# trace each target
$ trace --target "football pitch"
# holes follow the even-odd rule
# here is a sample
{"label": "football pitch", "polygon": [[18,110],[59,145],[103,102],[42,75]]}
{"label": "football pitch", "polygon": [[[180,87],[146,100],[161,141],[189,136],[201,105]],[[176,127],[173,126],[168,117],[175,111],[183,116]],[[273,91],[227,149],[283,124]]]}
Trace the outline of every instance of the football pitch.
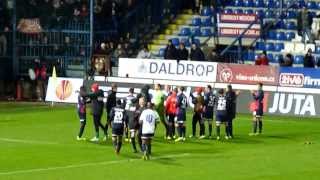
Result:
{"label": "football pitch", "polygon": [[[122,180],[136,179],[143,180],[172,180],[241,179],[245,180],[254,179],[320,179],[320,119],[276,116],[265,116],[264,121],[264,132],[261,136],[248,137],[251,127],[251,115],[239,114],[234,123],[235,139],[218,141],[210,139],[199,140],[195,139],[189,139],[185,142],[176,143],[164,140],[163,136],[164,132],[162,124],[157,130],[152,149],[153,153],[150,161],[141,160],[141,154],[133,154],[130,143],[125,143],[119,156],[115,155],[109,138],[107,142],[92,143],[87,141],[75,141],[79,126],[75,105],[56,105],[52,107],[44,104],[24,103],[0,103],[0,180],[94,180],[99,179]],[[89,113],[84,136],[90,138],[94,136],[92,119]],[[191,113],[188,113],[188,122],[187,135],[191,134]],[[105,123],[105,114],[102,122]]]}

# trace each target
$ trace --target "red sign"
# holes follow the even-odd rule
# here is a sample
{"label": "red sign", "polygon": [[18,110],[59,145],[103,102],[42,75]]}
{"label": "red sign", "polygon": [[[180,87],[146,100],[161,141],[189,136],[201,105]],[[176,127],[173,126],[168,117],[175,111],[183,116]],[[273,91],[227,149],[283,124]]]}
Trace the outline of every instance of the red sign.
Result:
{"label": "red sign", "polygon": [[281,73],[279,78],[279,82],[280,86],[297,87],[303,87],[304,85],[304,75],[299,73]]}
{"label": "red sign", "polygon": [[279,73],[278,68],[270,66],[257,66],[251,65],[235,64],[231,64],[219,63],[218,66],[218,74],[217,78],[218,82],[225,83],[247,84],[256,84],[260,82],[266,85],[277,85],[278,83],[278,75]]}
{"label": "red sign", "polygon": [[219,17],[219,23],[240,23],[249,24],[257,20],[258,18],[259,17],[255,14],[238,14],[230,13],[226,14],[222,13]]}
{"label": "red sign", "polygon": [[[219,30],[219,34],[222,36],[230,36],[235,37],[233,36],[238,36],[243,33],[244,30],[246,30],[246,28],[230,28],[220,27]],[[249,37],[259,37],[260,35],[260,29],[250,29],[248,30],[247,30],[245,34],[244,35],[244,36]]]}

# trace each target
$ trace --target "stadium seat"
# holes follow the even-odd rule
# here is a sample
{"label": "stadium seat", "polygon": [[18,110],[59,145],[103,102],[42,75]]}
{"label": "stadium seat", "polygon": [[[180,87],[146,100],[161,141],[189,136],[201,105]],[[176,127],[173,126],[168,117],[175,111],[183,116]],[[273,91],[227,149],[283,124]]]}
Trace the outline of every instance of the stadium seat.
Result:
{"label": "stadium seat", "polygon": [[233,12],[233,10],[231,9],[224,9],[224,11],[223,11],[225,14],[229,14]]}
{"label": "stadium seat", "polygon": [[299,2],[298,0],[298,8],[302,8],[302,7],[306,6],[305,1],[304,0],[300,0]]}
{"label": "stadium seat", "polygon": [[192,19],[192,23],[190,23],[194,26],[201,26],[201,18],[197,17],[196,17]]}
{"label": "stadium seat", "polygon": [[194,43],[199,46],[200,44],[200,40],[198,39],[193,39],[192,43]]}
{"label": "stadium seat", "polygon": [[265,48],[267,51],[274,51],[275,49],[275,47],[273,43],[266,43]]}
{"label": "stadium seat", "polygon": [[264,1],[262,0],[255,0],[254,2],[254,6],[257,7],[264,7]]}
{"label": "stadium seat", "polygon": [[238,14],[242,14],[243,13],[243,9],[235,9],[233,12],[233,13]]}
{"label": "stadium seat", "polygon": [[211,17],[205,17],[207,18],[203,18],[202,21],[202,26],[212,26],[213,22],[212,24],[212,20]]}
{"label": "stadium seat", "polygon": [[241,0],[235,0],[233,4],[234,6],[239,7],[243,6],[243,1]]}
{"label": "stadium seat", "polygon": [[285,33],[283,32],[277,32],[276,37],[276,39],[281,41],[286,40]]}
{"label": "stadium seat", "polygon": [[317,10],[320,10],[320,2],[318,2],[317,5]]}
{"label": "stadium seat", "polygon": [[204,7],[201,12],[201,15],[204,16],[212,16],[213,14],[212,9],[209,7]]}
{"label": "stadium seat", "polygon": [[251,51],[247,52],[246,55],[247,57],[245,59],[250,61],[254,61],[255,59],[255,53]]}
{"label": "stadium seat", "polygon": [[293,21],[289,21],[285,23],[285,29],[291,30],[295,30],[296,28],[295,22]]}
{"label": "stadium seat", "polygon": [[193,36],[200,36],[201,35],[201,31],[200,28],[193,28],[191,31]]}
{"label": "stadium seat", "polygon": [[268,34],[268,39],[275,40],[276,40],[277,36],[277,33],[274,31],[269,31]]}
{"label": "stadium seat", "polygon": [[279,0],[277,1],[275,1],[274,4],[274,8],[280,8],[281,5],[279,4],[281,4]]}
{"label": "stadium seat", "polygon": [[186,47],[190,47],[191,43],[190,45],[190,42],[188,38],[182,38],[181,40],[180,38],[180,43],[183,43]]}
{"label": "stadium seat", "polygon": [[262,10],[257,10],[254,12],[258,17],[263,18],[264,16],[264,11]]}
{"label": "stadium seat", "polygon": [[286,40],[290,41],[295,38],[295,33],[293,32],[287,32],[285,36],[286,36]]}
{"label": "stadium seat", "polygon": [[320,46],[316,46],[315,50],[315,54],[320,54]]}
{"label": "stadium seat", "polygon": [[303,64],[304,58],[304,56],[300,55],[298,55],[294,57],[294,63],[297,64]]}
{"label": "stadium seat", "polygon": [[244,0],[243,4],[244,4],[245,7],[254,7],[254,5],[253,0]]}
{"label": "stadium seat", "polygon": [[201,36],[208,37],[212,35],[212,32],[210,28],[202,28],[201,31]]}
{"label": "stadium seat", "polygon": [[179,45],[180,41],[179,43],[179,38],[172,38],[171,41],[172,39],[172,44],[175,46]]}
{"label": "stadium seat", "polygon": [[273,63],[279,63],[282,58],[283,60],[283,55],[281,54],[276,54],[274,57]]}
{"label": "stadium seat", "polygon": [[267,53],[267,59],[268,57],[269,62],[274,62],[274,58],[273,54],[269,53],[268,55]]}
{"label": "stadium seat", "polygon": [[284,43],[275,43],[275,45],[274,50],[278,52],[281,52],[284,48]]}
{"label": "stadium seat", "polygon": [[317,3],[313,1],[308,1],[307,4],[307,8],[310,9],[317,9]]}
{"label": "stadium seat", "polygon": [[165,49],[166,48],[162,48],[158,50],[160,51],[159,52],[158,56],[160,57],[164,57]]}
{"label": "stadium seat", "polygon": [[275,6],[275,4],[273,0],[266,0],[265,5],[265,7],[270,8],[274,8]]}
{"label": "stadium seat", "polygon": [[252,9],[248,9],[244,11],[244,14],[254,14],[254,11]]}
{"label": "stadium seat", "polygon": [[289,11],[286,13],[286,17],[290,19],[295,18],[297,17],[297,13],[294,11]]}
{"label": "stadium seat", "polygon": [[179,35],[183,36],[187,36],[191,35],[191,31],[190,28],[185,27],[184,26],[181,30]]}
{"label": "stadium seat", "polygon": [[273,11],[267,10],[269,11],[267,11],[263,14],[266,14],[264,16],[267,18],[274,18],[274,16]]}
{"label": "stadium seat", "polygon": [[275,28],[279,29],[284,28],[285,28],[285,24],[283,20],[280,20],[280,22],[279,20],[275,26]]}
{"label": "stadium seat", "polygon": [[265,43],[263,42],[256,42],[256,46],[255,46],[257,50],[259,50],[264,51],[265,49]]}

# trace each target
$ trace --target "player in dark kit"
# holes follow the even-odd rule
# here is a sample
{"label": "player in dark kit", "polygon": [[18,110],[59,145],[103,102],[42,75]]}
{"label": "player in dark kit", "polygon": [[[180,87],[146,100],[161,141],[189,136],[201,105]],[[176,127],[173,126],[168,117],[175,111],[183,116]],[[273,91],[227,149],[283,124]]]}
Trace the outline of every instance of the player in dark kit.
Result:
{"label": "player in dark kit", "polygon": [[208,122],[209,138],[211,138],[212,134],[212,125],[214,114],[214,107],[216,99],[216,97],[212,90],[212,88],[209,84],[206,88],[204,98],[204,120]]}
{"label": "player in dark kit", "polygon": [[232,88],[232,86],[230,85],[227,86],[226,96],[228,100],[230,103],[230,107],[228,109],[227,129],[227,131],[226,133],[229,138],[233,138],[233,120],[235,119],[236,115],[236,103],[237,97],[240,93],[240,91],[235,92]]}
{"label": "player in dark kit", "polygon": [[84,86],[81,86],[80,89],[78,97],[78,102],[77,106],[78,114],[80,121],[80,129],[77,138],[78,141],[85,140],[87,139],[82,137],[86,124],[86,111],[87,95],[86,90]]}
{"label": "player in dark kit", "polygon": [[103,139],[106,140],[108,133],[108,128],[111,124],[110,123],[110,113],[113,107],[114,108],[116,105],[116,103],[117,99],[116,101],[117,85],[113,83],[112,82],[111,89],[108,93],[108,95],[106,105],[107,121],[106,126],[105,124],[106,133],[106,137]]}
{"label": "player in dark kit", "polygon": [[101,118],[103,113],[104,102],[103,101],[104,97],[104,93],[100,88],[99,90],[99,86],[97,83],[93,83],[95,84],[92,84],[91,89],[92,93],[88,94],[89,99],[90,98],[92,105],[92,111],[96,136],[90,140],[94,142],[99,141],[99,126],[104,132],[106,136],[106,131],[104,127],[101,122]]}
{"label": "player in dark kit", "polygon": [[125,99],[125,108],[128,118],[128,124],[127,129],[129,129],[131,142],[132,144],[133,149],[136,154],[137,151],[135,143],[135,140],[136,132],[138,128],[137,125],[137,121],[135,121],[135,114],[137,107],[137,99],[134,95],[134,89],[132,88],[129,89],[129,94]]}
{"label": "player in dark kit", "polygon": [[190,138],[195,137],[196,131],[196,125],[199,121],[200,127],[200,137],[198,138],[202,139],[205,138],[204,134],[205,128],[203,118],[204,99],[204,98],[202,94],[202,88],[197,88],[196,91],[197,95],[195,97],[191,92],[190,95],[192,98],[192,102],[194,105],[194,112],[192,120],[192,135],[189,136]]}
{"label": "player in dark kit", "polygon": [[[146,101],[144,97],[142,95],[138,100],[138,106],[134,114],[134,129],[136,133],[137,131],[137,136],[138,142],[141,152],[143,152],[142,143],[142,138],[141,140],[142,133],[142,129],[139,123],[141,113],[145,110],[146,106]],[[136,149],[135,140],[135,138],[134,137],[131,141],[133,148]]]}
{"label": "player in dark kit", "polygon": [[[216,104],[216,128],[217,140],[220,140],[220,128],[222,124],[226,124],[224,125],[227,126],[226,122],[228,117],[227,116],[227,110],[229,106],[229,103],[227,98],[224,93],[224,90],[222,89],[221,88],[218,92],[218,94]],[[228,139],[230,138],[226,135],[225,138]]]}
{"label": "player in dark kit", "polygon": [[112,108],[112,110],[110,112],[110,120],[112,128],[112,140],[113,144],[116,154],[119,154],[121,149],[122,143],[122,137],[124,132],[125,124],[127,124],[128,118],[125,109],[120,105],[122,105],[121,100],[117,100],[116,105],[116,107]]}
{"label": "player in dark kit", "polygon": [[[263,86],[263,84],[262,83],[258,83],[258,89],[255,93],[254,91],[251,92],[254,100],[255,100],[255,109],[253,113],[253,132],[249,134],[250,136],[254,135],[258,135],[262,133],[262,129],[263,125],[262,123],[263,109],[264,91],[262,90]],[[257,134],[257,127],[259,127],[259,131]]]}
{"label": "player in dark kit", "polygon": [[188,105],[187,100],[187,98],[184,93],[184,87],[180,87],[178,92],[177,99],[177,122],[178,126],[177,127],[177,131],[179,136],[180,137],[176,139],[176,142],[181,141],[185,141],[186,133],[186,110]]}

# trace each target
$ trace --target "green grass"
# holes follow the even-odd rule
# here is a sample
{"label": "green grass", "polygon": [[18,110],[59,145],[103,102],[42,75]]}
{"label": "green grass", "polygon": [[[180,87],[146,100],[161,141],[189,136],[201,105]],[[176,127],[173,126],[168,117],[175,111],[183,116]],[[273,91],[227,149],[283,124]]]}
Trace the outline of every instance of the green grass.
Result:
{"label": "green grass", "polygon": [[[221,140],[223,141],[189,139],[184,143],[167,142],[163,140],[163,128],[158,129],[153,146],[153,159],[148,162],[141,160],[140,154],[132,154],[130,144],[125,143],[120,156],[115,155],[110,142],[96,144],[88,142],[77,142],[75,138],[78,130],[79,123],[76,113],[75,106],[58,105],[52,108],[47,105],[24,103],[0,103],[0,180],[30,179],[35,180],[83,180],[106,179],[118,180],[136,179],[161,180],[192,179],[196,180],[217,179],[319,179],[320,175],[320,119],[290,117],[266,116],[264,123],[265,130],[263,135],[256,137],[248,137],[251,128],[250,115],[239,115],[235,121],[235,139],[231,141]],[[84,135],[89,138],[93,136],[92,118],[88,114],[88,125]],[[305,141],[312,141],[312,145],[304,145]],[[187,132],[190,133],[190,119]]]}

